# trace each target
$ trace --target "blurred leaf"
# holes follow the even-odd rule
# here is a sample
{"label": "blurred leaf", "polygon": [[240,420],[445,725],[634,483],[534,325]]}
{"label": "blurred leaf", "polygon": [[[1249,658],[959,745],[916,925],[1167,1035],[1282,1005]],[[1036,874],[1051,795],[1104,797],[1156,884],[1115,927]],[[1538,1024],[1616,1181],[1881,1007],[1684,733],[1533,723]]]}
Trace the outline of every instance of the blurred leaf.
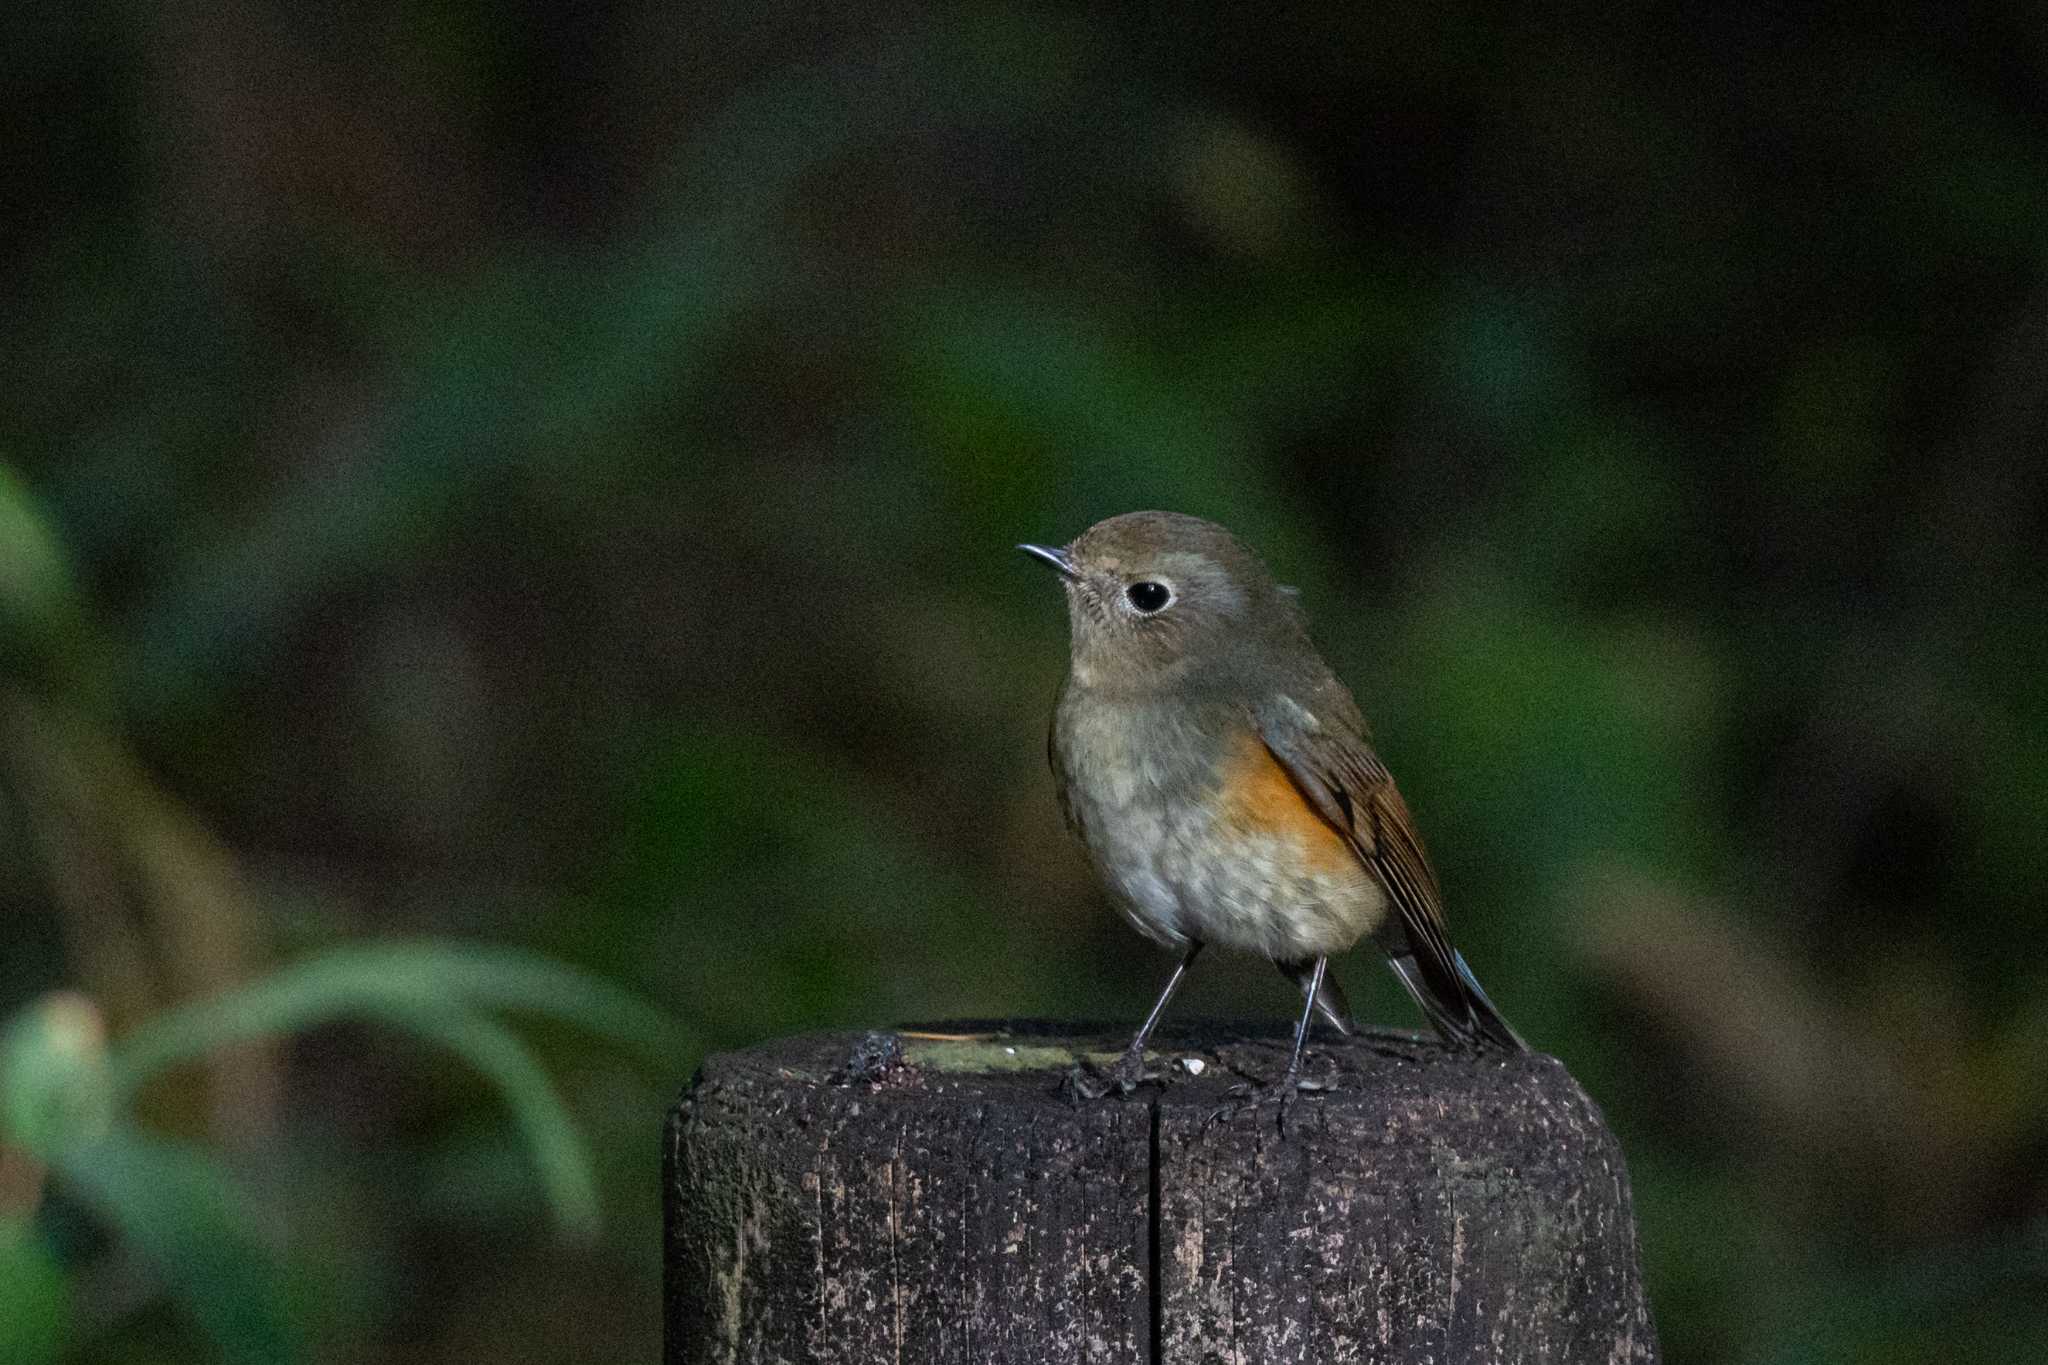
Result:
{"label": "blurred leaf", "polygon": [[1442,319],[1442,335],[1430,352],[1463,420],[1486,435],[1518,445],[1537,439],[1579,416],[1588,404],[1584,377],[1561,347],[1553,320],[1527,301],[1476,291]]}
{"label": "blurred leaf", "polygon": [[1319,259],[1311,267],[1250,281],[1219,304],[1213,293],[1200,294],[1196,314],[1182,329],[1187,338],[1172,366],[1180,384],[1289,434],[1358,397],[1361,373],[1388,387],[1387,373],[1402,362],[1400,339],[1418,326],[1413,271],[1356,272]]}
{"label": "blurred leaf", "polygon": [[13,632],[29,631],[53,618],[75,614],[79,606],[71,570],[59,539],[24,483],[9,465],[0,462],[0,620]]}
{"label": "blurred leaf", "polygon": [[1434,826],[1451,832],[1431,843],[1489,860],[1489,884],[1514,887],[1542,904],[1562,869],[1582,859],[1616,853],[1682,869],[1708,856],[1705,770],[1721,727],[1726,687],[1720,662],[1694,635],[1652,617],[1638,625],[1597,625],[1540,603],[1521,583],[1489,575],[1451,576],[1414,616],[1399,656],[1429,682],[1428,727],[1392,720],[1399,705],[1422,705],[1422,699],[1388,693],[1388,734],[1434,733],[1438,750],[1412,780],[1419,791],[1441,786],[1450,799],[1430,802]]}
{"label": "blurred leaf", "polygon": [[1183,120],[1170,155],[1180,197],[1189,221],[1222,247],[1251,257],[1282,254],[1300,235],[1314,208],[1310,182],[1296,149],[1244,123],[1212,112]]}
{"label": "blurred leaf", "polygon": [[592,1240],[598,1231],[600,1212],[592,1161],[574,1120],[539,1065],[513,1035],[480,1015],[424,1011],[412,1016],[409,1028],[444,1043],[492,1081],[525,1137],[560,1230],[581,1241]]}
{"label": "blurred leaf", "polygon": [[219,1167],[200,1152],[119,1126],[84,1144],[64,1149],[53,1164],[70,1188],[118,1231],[126,1243],[150,1263],[175,1301],[197,1322],[230,1365],[284,1365],[301,1357],[281,1265],[255,1234],[255,1223],[244,1211],[240,1194]]}
{"label": "blurred leaf", "polygon": [[61,537],[42,506],[11,466],[0,461],[0,675],[28,680],[76,699],[90,699],[103,690],[103,646],[92,625]]}
{"label": "blurred leaf", "polygon": [[1685,523],[1686,502],[1651,449],[1634,433],[1583,424],[1562,426],[1549,440],[1533,441],[1515,498],[1503,502],[1503,513],[1519,531],[1513,538],[1493,537],[1493,547],[1472,546],[1468,552],[1475,560],[1490,552],[1509,555],[1512,575],[1523,591],[1535,595],[1539,584],[1548,595],[1567,602],[1579,599],[1608,603],[1619,588],[1647,607],[1665,578],[1647,572],[1665,567],[1655,557]]}
{"label": "blurred leaf", "polygon": [[51,1256],[30,1221],[0,1217],[0,1360],[12,1365],[41,1365],[58,1360],[65,1338],[68,1309],[67,1293],[62,1270]]}
{"label": "blurred leaf", "polygon": [[1150,463],[1170,456],[1190,461],[1192,474],[1216,469],[1230,443],[1239,438],[1205,402],[1188,403],[1130,340],[1110,334],[1096,320],[1066,318],[1030,296],[1016,295],[971,301],[953,298],[936,301],[924,320],[929,328],[921,339],[932,382],[962,398],[975,394],[1008,433],[1007,449],[959,441],[946,447],[958,473],[980,477],[1006,472],[1005,456],[1035,450],[1066,450],[1071,458],[1115,454],[1122,459]]}
{"label": "blurred leaf", "polygon": [[[1107,514],[1158,506],[1218,518],[1271,552],[1296,525],[1293,500],[1259,453],[1259,434],[1246,417],[1218,397],[1246,398],[1241,382],[1220,394],[1209,387],[1218,375],[1157,352],[1106,317],[1079,315],[1030,293],[981,290],[971,299],[948,293],[919,299],[905,312],[898,365],[909,415],[923,430],[938,474],[933,484],[956,495],[955,515],[963,533],[990,545],[1017,538],[1019,508],[1078,530]],[[1362,327],[1362,312],[1344,320]]]}
{"label": "blurred leaf", "polygon": [[348,1016],[414,1030],[422,1019],[469,1007],[533,1013],[568,1022],[638,1050],[652,1062],[674,1061],[681,1037],[671,1020],[632,994],[588,974],[531,953],[477,945],[390,943],[339,948],[222,997],[190,1004],[161,1015],[120,1043],[111,1059],[115,1090],[122,1103],[162,1068],[188,1061],[231,1043],[284,1034]]}
{"label": "blurred leaf", "polygon": [[0,1037],[0,1138],[18,1144],[46,1161],[53,1160],[64,1147],[104,1130],[113,1112],[112,1089],[103,1024],[97,1010],[82,995],[55,992],[18,1013]]}
{"label": "blurred leaf", "polygon": [[221,997],[176,1009],[145,1026],[115,1050],[111,1067],[116,1096],[125,1104],[157,1072],[237,1042],[282,1034],[349,1017],[402,1030],[447,1046],[490,1080],[526,1139],[559,1225],[568,1234],[586,1238],[595,1232],[598,1208],[590,1158],[570,1116],[538,1063],[515,1037],[477,1011],[486,1008],[534,1013],[575,1024],[638,1049],[652,1062],[673,1062],[680,1054],[680,1036],[669,1019],[631,994],[589,975],[529,953],[475,946],[414,943],[342,948]]}

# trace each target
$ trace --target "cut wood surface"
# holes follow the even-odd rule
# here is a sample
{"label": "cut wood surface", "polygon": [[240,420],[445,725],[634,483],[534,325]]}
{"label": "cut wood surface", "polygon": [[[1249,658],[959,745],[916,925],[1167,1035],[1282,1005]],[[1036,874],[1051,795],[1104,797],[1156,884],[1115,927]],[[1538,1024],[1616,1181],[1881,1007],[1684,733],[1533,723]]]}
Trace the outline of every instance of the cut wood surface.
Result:
{"label": "cut wood surface", "polygon": [[1230,1086],[1279,1073],[1286,1038],[1221,1028],[1167,1033],[1151,1057],[1161,1077],[1127,1096],[1072,1102],[1059,1083],[1079,1055],[1111,1062],[1120,1040],[1075,1025],[966,1023],[875,1034],[810,1034],[711,1058],[671,1115],[665,1140],[666,1334],[668,1365],[737,1362],[1121,1362],[1190,1365],[1287,1365],[1291,1362],[1655,1362],[1622,1155],[1595,1105],[1552,1057],[1462,1057],[1401,1034],[1313,1044],[1304,1075],[1329,1088],[1300,1096],[1281,1123],[1272,1104],[1230,1113]]}

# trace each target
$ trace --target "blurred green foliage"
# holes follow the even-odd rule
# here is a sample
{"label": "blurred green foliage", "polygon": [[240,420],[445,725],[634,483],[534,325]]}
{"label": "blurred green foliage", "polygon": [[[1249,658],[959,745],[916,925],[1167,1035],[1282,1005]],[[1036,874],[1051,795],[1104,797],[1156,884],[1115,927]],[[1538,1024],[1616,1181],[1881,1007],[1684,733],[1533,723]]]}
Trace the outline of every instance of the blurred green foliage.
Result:
{"label": "blurred green foliage", "polygon": [[[261,1041],[347,1017],[384,1024],[444,1045],[488,1079],[516,1119],[561,1231],[587,1243],[601,1226],[594,1168],[574,1120],[529,1049],[484,1012],[488,1008],[534,1011],[637,1045],[656,1063],[676,1053],[671,1026],[649,1006],[604,983],[528,954],[468,945],[388,943],[368,948],[341,948],[219,996],[166,1011],[109,1049],[101,1015],[86,998],[61,991],[21,1011],[0,1036],[0,1149],[15,1169],[16,1197],[26,1204],[45,1171],[141,1255],[226,1361],[270,1365],[304,1358],[300,1307],[294,1304],[279,1257],[265,1246],[256,1219],[220,1162],[194,1146],[164,1141],[137,1126],[130,1115],[145,1086],[167,1070],[235,1045]],[[19,1324],[6,1359],[16,1365],[61,1359],[65,1288],[19,1209],[0,1228],[9,1239],[9,1278]]]}
{"label": "blurred green foliage", "polygon": [[[2048,569],[2048,130],[2039,113],[2048,30],[2025,8],[1496,13],[1417,3],[1298,10],[1000,7],[358,5],[304,12],[246,2],[200,8],[18,7],[0,18],[0,68],[28,116],[8,131],[0,364],[0,1016],[10,1020],[0,1161],[0,1359],[144,1362],[200,1357],[374,1361],[655,1359],[657,1251],[652,1168],[659,1112],[702,1051],[799,1028],[995,1013],[1135,1017],[1163,966],[1102,906],[1052,810],[1041,729],[1065,649],[1057,596],[1008,548],[1148,505],[1226,521],[1300,587],[1325,649],[1354,684],[1440,863],[1460,944],[1508,1015],[1604,1103],[1630,1156],[1659,1328],[1673,1363],[2048,1358],[2048,1088]],[[1187,1013],[1279,1014],[1272,974],[1219,960],[1189,986]],[[1399,992],[1364,954],[1340,967],[1364,1012],[1412,1024]],[[594,1240],[550,1237],[532,1218],[541,1193]]]}

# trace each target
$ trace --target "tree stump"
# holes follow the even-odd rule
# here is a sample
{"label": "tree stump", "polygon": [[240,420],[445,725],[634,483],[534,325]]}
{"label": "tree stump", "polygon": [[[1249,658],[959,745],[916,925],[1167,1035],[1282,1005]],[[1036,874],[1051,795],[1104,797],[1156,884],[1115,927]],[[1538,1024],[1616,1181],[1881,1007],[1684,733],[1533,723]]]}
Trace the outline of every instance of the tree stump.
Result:
{"label": "tree stump", "polygon": [[1127,1096],[1073,1102],[1060,1083],[1079,1055],[1110,1063],[1120,1042],[1063,1025],[941,1025],[889,1034],[818,1034],[712,1057],[669,1117],[664,1165],[667,1364],[1165,1362],[1169,1365],[1285,1365],[1289,1362],[1613,1362],[1656,1362],[1658,1350],[1642,1287],[1627,1178],[1619,1149],[1594,1104],[1552,1057],[1465,1058],[1401,1034],[1312,1044],[1303,1074],[1327,1089],[1302,1095],[1281,1121],[1273,1104],[1229,1113],[1231,1085],[1274,1077],[1285,1063],[1284,1035],[1198,1029],[1167,1033],[1151,1056],[1160,1077]]}

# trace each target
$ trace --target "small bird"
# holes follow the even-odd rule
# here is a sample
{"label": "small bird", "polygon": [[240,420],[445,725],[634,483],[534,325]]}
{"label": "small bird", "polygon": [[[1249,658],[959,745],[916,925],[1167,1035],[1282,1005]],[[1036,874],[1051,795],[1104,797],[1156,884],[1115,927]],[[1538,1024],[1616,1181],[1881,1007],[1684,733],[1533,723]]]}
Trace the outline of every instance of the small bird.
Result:
{"label": "small bird", "polygon": [[[1304,1042],[1316,1013],[1348,1037],[1352,1021],[1327,961],[1370,933],[1438,1035],[1460,1049],[1526,1050],[1447,938],[1439,884],[1396,784],[1370,745],[1358,705],[1313,646],[1295,592],[1276,583],[1255,555],[1220,525],[1191,516],[1146,510],[1102,520],[1065,547],[1018,546],[1062,576],[1069,608],[1072,657],[1053,712],[1048,749],[1060,806],[1103,884],[1139,932],[1182,955],[1153,1008],[1110,1075],[1109,1085],[1126,1092],[1144,1079],[1145,1045],[1192,962],[1211,943],[1261,953],[1300,987],[1305,997],[1285,1075],[1273,1088],[1284,1103],[1296,1086]],[[1096,1082],[1081,1088],[1093,1098],[1110,1088]]]}

